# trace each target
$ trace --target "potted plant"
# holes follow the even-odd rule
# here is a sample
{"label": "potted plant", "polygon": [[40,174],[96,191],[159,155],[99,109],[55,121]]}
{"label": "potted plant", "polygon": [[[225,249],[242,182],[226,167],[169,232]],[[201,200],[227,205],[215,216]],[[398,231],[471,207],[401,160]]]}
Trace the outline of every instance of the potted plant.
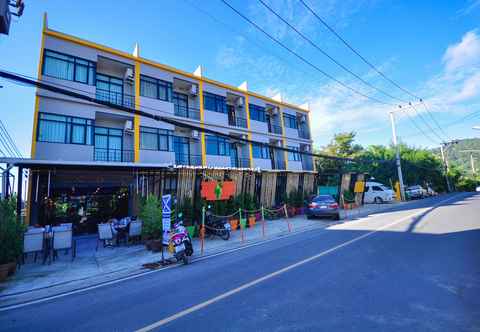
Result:
{"label": "potted plant", "polygon": [[142,235],[146,240],[146,245],[147,249],[156,252],[161,251],[162,247],[163,228],[162,223],[162,211],[159,200],[156,196],[152,195],[148,195],[146,199],[141,204],[139,217],[143,222]]}
{"label": "potted plant", "polygon": [[17,217],[15,212],[16,202],[16,197],[13,198],[0,200],[0,282],[5,280],[8,275],[12,275],[15,271],[18,258],[22,255],[23,247],[23,236],[25,229],[25,227]]}
{"label": "potted plant", "polygon": [[245,210],[247,210],[248,222],[248,227],[253,227],[256,223],[256,219],[255,212],[256,208],[255,199],[250,194],[246,194],[245,196],[244,207],[245,205]]}

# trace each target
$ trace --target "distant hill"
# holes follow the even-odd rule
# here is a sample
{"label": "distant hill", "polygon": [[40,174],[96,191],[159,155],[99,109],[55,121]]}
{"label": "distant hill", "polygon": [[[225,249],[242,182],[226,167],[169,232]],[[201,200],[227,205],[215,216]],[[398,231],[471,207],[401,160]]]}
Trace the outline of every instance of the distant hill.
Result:
{"label": "distant hill", "polygon": [[[480,170],[480,138],[473,138],[471,139],[465,139],[459,140],[458,144],[453,145],[448,149],[447,156],[449,164],[454,164],[460,166],[466,173],[471,174],[472,172],[470,159],[470,152],[462,152],[460,151],[478,150],[471,152],[473,155],[475,167],[477,174]],[[438,148],[432,151],[440,156],[441,156],[440,149]]]}

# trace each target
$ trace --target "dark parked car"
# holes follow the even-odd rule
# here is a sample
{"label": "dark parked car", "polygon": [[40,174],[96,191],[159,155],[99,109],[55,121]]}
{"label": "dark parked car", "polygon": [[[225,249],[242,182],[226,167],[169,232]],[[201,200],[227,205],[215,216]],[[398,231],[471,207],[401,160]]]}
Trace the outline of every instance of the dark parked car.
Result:
{"label": "dark parked car", "polygon": [[339,220],[340,218],[339,209],[339,205],[331,195],[321,195],[314,197],[308,205],[306,212],[307,218],[310,219],[314,217],[329,217],[335,220]]}

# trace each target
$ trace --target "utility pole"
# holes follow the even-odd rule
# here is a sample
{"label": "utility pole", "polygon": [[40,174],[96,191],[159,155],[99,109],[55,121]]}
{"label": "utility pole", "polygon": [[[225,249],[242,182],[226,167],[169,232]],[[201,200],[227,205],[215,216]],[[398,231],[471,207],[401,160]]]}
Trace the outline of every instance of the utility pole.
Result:
{"label": "utility pole", "polygon": [[476,174],[475,163],[475,161],[473,155],[475,153],[480,153],[480,150],[463,150],[459,152],[465,153],[469,153],[470,155],[470,161],[472,173],[474,175]]}
{"label": "utility pole", "polygon": [[458,140],[454,140],[446,142],[442,142],[440,146],[441,154],[445,170],[445,175],[447,186],[448,191],[450,192],[452,191],[452,187],[448,176],[449,167],[448,160],[448,156],[447,154],[450,147],[455,144],[458,144]]}
{"label": "utility pole", "polygon": [[405,193],[404,189],[403,176],[401,167],[400,152],[399,147],[397,143],[397,138],[395,122],[394,111],[390,111],[390,116],[392,131],[393,144],[394,144],[396,151],[396,162],[399,181],[400,187],[401,200],[404,201],[405,199]]}
{"label": "utility pole", "polygon": [[470,154],[470,158],[472,173],[473,174],[475,175],[476,172],[474,162],[473,154],[471,152]]}
{"label": "utility pole", "polygon": [[444,170],[447,187],[448,192],[452,192],[451,187],[448,175],[448,164],[445,157],[445,153],[444,151],[443,144],[441,144],[440,147],[441,155],[444,167]]}

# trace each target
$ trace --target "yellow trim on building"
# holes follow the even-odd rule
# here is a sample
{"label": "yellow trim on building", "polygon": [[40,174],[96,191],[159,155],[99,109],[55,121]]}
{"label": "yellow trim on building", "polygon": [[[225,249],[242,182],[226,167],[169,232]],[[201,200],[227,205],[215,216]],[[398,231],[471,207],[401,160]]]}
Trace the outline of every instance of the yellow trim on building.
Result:
{"label": "yellow trim on building", "polygon": [[[311,140],[312,138],[311,121],[310,113],[307,114],[308,123],[308,127],[310,138]],[[312,156],[311,155],[312,161],[312,168],[315,173],[316,171],[316,167],[315,158]],[[314,147],[313,146],[313,141],[310,146],[310,152],[313,153],[314,151],[313,152]]]}
{"label": "yellow trim on building", "polygon": [[[31,158],[35,160],[36,154],[36,142],[38,122],[39,106],[40,100],[36,90],[35,97],[34,114],[33,123],[31,143]],[[47,30],[47,15],[48,14],[44,13],[43,19],[41,39],[41,46],[40,50],[38,66],[37,71],[37,79],[41,81],[42,75],[43,61],[43,57],[45,42],[45,34]],[[32,177],[29,175],[29,180],[27,196],[26,215],[25,222],[28,223],[30,222],[30,209],[32,181]]]}
{"label": "yellow trim on building", "polygon": [[[38,121],[39,105],[39,98],[36,90],[35,100],[35,104],[33,124],[32,132],[31,149],[31,158],[34,159],[36,152],[36,141]],[[45,41],[45,34],[47,30],[47,18],[46,13],[44,14],[43,23],[41,41],[41,46],[37,71],[37,79],[40,80],[42,79],[43,57]]]}
{"label": "yellow trim on building", "polygon": [[49,36],[74,43],[80,45],[96,49],[108,53],[129,59],[133,61],[138,61],[143,64],[149,65],[169,72],[207,83],[239,93],[245,93],[249,95],[263,100],[271,104],[288,108],[307,113],[310,111],[297,105],[279,101],[250,91],[245,92],[245,91],[234,86],[216,81],[208,78],[195,76],[191,73],[166,65],[140,57],[137,58],[130,54],[116,49],[89,41],[57,31],[49,29],[46,29],[45,33]]}
{"label": "yellow trim on building", "polygon": [[[245,93],[245,110],[247,119],[248,139],[251,140],[252,140],[251,129],[250,119],[249,104],[249,97],[247,93]],[[249,148],[249,154],[250,168],[254,168],[253,154],[253,150],[252,145],[251,143],[248,144]]]}
{"label": "yellow trim on building", "polygon": [[[199,79],[199,101],[201,127],[203,130],[204,126],[204,112],[203,85],[203,81]],[[202,162],[202,166],[206,166],[206,149],[205,134],[202,130],[201,135],[201,150]]]}
{"label": "yellow trim on building", "polygon": [[[283,109],[282,111],[281,107],[279,113],[281,126],[282,128],[282,139],[283,147],[286,148],[287,146],[285,128],[283,112]],[[288,152],[286,151],[284,151],[285,167],[286,171],[288,168]]]}
{"label": "yellow trim on building", "polygon": [[[140,162],[140,115],[136,114],[134,116],[134,162]],[[140,62],[136,61],[135,64],[135,71],[134,69],[135,77],[135,109],[140,111],[140,71],[141,69]]]}

